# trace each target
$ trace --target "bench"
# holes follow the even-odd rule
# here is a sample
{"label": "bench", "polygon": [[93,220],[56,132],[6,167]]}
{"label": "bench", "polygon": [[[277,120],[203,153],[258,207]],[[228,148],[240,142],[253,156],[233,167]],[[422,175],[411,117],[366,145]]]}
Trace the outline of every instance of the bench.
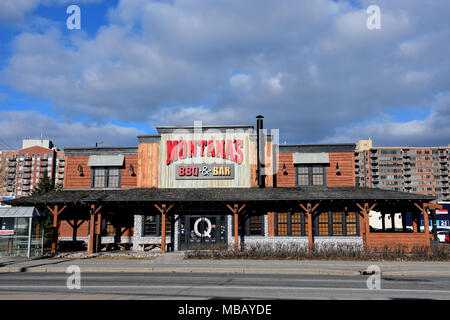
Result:
{"label": "bench", "polygon": [[[161,243],[139,243],[139,245],[143,247],[144,251],[146,250],[146,247],[150,247],[154,248],[155,247],[160,247],[161,249]],[[171,245],[170,243],[166,243],[166,251],[169,251],[169,249]]]}

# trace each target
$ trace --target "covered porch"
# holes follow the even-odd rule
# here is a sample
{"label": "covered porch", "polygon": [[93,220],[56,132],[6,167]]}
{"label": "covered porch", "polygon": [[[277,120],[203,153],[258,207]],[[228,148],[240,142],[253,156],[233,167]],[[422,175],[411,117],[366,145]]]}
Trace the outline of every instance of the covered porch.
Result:
{"label": "covered porch", "polygon": [[[273,232],[274,224],[273,213],[297,212],[301,215],[304,228],[300,234],[307,239],[308,248],[313,249],[315,243],[326,237],[344,241],[350,234],[334,231],[340,221],[333,221],[334,212],[355,213],[357,219],[352,236],[361,237],[366,248],[370,250],[376,250],[387,245],[394,246],[406,246],[406,250],[411,250],[416,244],[430,248],[431,237],[427,226],[422,233],[417,225],[419,217],[422,212],[428,225],[428,213],[438,207],[430,196],[358,187],[279,187],[275,188],[146,188],[107,190],[66,190],[16,199],[8,202],[12,205],[33,206],[50,209],[53,215],[53,225],[55,237],[52,244],[52,252],[56,252],[59,246],[59,237],[61,221],[69,224],[73,231],[73,239],[77,238],[77,227],[86,222],[88,229],[87,252],[94,253],[101,249],[106,237],[112,237],[104,234],[104,221],[115,221],[112,235],[113,243],[119,245],[138,241],[131,220],[135,216],[145,213],[158,216],[160,229],[157,240],[147,244],[159,246],[162,252],[174,249],[178,230],[175,225],[179,218],[198,208],[224,215],[231,216],[228,242],[237,252],[247,242],[244,227],[246,217],[257,215],[266,215],[268,232],[259,241],[270,243],[280,239]],[[413,215],[412,231],[390,233],[371,230],[369,222],[369,213],[376,208],[385,213],[400,212]],[[290,241],[296,241],[301,237],[290,236]]]}

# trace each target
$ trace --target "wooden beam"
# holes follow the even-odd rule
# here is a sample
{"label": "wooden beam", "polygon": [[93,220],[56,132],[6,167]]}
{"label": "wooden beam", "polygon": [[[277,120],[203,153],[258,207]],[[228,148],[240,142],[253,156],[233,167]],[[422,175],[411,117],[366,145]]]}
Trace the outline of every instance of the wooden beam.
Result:
{"label": "wooden beam", "polygon": [[244,204],[240,207],[239,208],[239,204],[233,204],[233,206],[226,204],[229,210],[233,213],[234,221],[234,233],[235,253],[239,252],[239,234],[238,230],[239,226],[238,220],[239,218],[239,214],[243,211],[246,206],[246,204]]}
{"label": "wooden beam", "polygon": [[67,207],[67,205],[64,205],[60,210],[58,206],[59,205],[54,205],[53,210],[51,207],[47,206],[47,207],[51,213],[52,211],[53,217],[53,238],[51,252],[56,254],[56,250],[58,246],[59,238],[60,221],[59,216]]}
{"label": "wooden beam", "polygon": [[95,243],[95,226],[96,216],[102,207],[101,205],[97,207],[96,207],[95,203],[91,205],[90,214],[90,219],[89,238],[89,242],[88,249],[89,247],[88,253],[92,254],[93,253],[95,252],[95,247],[94,249]]}
{"label": "wooden beam", "polygon": [[238,221],[238,210],[237,205],[238,207],[237,203],[235,206],[234,215],[234,228],[235,252],[238,253],[239,251],[239,234],[238,230],[239,226]]}
{"label": "wooden beam", "polygon": [[310,204],[312,203],[307,203],[306,207],[301,203],[300,202],[300,207],[304,210],[307,216],[308,226],[308,247],[310,251],[312,251],[314,247],[313,227],[313,214],[319,205],[319,203],[315,204],[314,207]]}
{"label": "wooden beam", "polygon": [[101,235],[101,228],[102,216],[101,212],[98,212],[97,217],[97,223],[96,230],[96,234]]}
{"label": "wooden beam", "polygon": [[166,206],[164,203],[162,206],[161,217],[162,215],[161,222],[161,253],[165,253],[166,247]]}

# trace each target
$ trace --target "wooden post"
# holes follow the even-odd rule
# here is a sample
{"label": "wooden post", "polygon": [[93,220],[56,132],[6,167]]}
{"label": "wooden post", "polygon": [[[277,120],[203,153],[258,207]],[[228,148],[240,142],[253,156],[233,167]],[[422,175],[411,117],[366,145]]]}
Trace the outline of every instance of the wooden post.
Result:
{"label": "wooden post", "polygon": [[166,214],[172,209],[173,205],[171,205],[168,207],[167,208],[166,204],[162,204],[160,208],[157,204],[154,205],[161,214],[161,253],[165,253],[166,251]]}
{"label": "wooden post", "polygon": [[96,215],[98,214],[102,207],[100,204],[97,208],[95,204],[92,204],[90,210],[90,217],[89,236],[88,253],[92,254],[93,253],[95,252],[95,232],[96,228],[95,227]]}
{"label": "wooden post", "polygon": [[166,247],[166,212],[165,204],[162,205],[163,210],[161,213],[161,253],[165,253]]}
{"label": "wooden post", "polygon": [[239,226],[238,221],[239,217],[239,213],[245,208],[246,204],[243,204],[239,209],[239,205],[238,204],[234,204],[233,207],[228,204],[226,204],[226,205],[233,214],[234,216],[234,232],[235,252],[238,253],[239,251],[239,234],[238,230]]}
{"label": "wooden post", "polygon": [[54,205],[54,207],[52,208],[48,206],[47,205],[47,209],[53,214],[53,238],[51,252],[56,254],[56,250],[58,245],[59,237],[59,233],[60,221],[59,216],[62,212],[62,211],[66,209],[67,206],[65,205],[59,210],[57,209],[59,209],[58,205]]}
{"label": "wooden post", "polygon": [[59,206],[55,205],[53,211],[52,210],[53,216],[53,238],[51,251],[52,253],[56,253],[56,249],[58,245],[59,232],[58,223],[58,207]]}
{"label": "wooden post", "polygon": [[91,205],[90,216],[89,234],[88,253],[90,254],[94,253],[94,249],[95,231],[95,205]]}
{"label": "wooden post", "polygon": [[310,203],[307,203],[306,208],[303,204],[299,203],[300,207],[304,210],[307,216],[308,226],[308,247],[311,252],[314,248],[313,226],[314,221],[313,220],[314,211],[316,210],[319,204],[316,204],[313,208]]}
{"label": "wooden post", "polygon": [[361,204],[356,203],[357,207],[361,210],[360,212],[362,215],[364,219],[364,237],[363,239],[365,247],[366,245],[367,247],[370,236],[369,233],[370,233],[369,214],[369,213],[376,205],[377,204],[373,204],[369,209],[369,205],[368,203],[364,203],[364,206],[359,205]]}
{"label": "wooden post", "polygon": [[[424,204],[421,206],[416,203],[413,204],[422,212],[424,221],[424,232],[428,237],[429,235],[429,219],[427,209],[428,208],[427,204]],[[420,219],[419,217],[418,221]]]}

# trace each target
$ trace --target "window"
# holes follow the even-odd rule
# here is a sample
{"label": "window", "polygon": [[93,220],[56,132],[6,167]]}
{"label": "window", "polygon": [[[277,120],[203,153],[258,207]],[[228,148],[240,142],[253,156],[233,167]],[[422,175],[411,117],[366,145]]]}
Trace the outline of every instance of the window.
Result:
{"label": "window", "polygon": [[121,171],[119,167],[92,167],[92,188],[120,188],[120,171]]}
{"label": "window", "polygon": [[326,185],[326,179],[325,175],[326,175],[325,165],[315,164],[313,165],[300,165],[296,166],[297,176],[297,186],[322,185]]}
{"label": "window", "polygon": [[355,212],[346,212],[344,216],[346,224],[346,235],[350,236],[353,235],[357,235],[357,213]]}
{"label": "window", "polygon": [[286,213],[279,213],[278,212],[276,222],[277,220],[277,235],[280,236],[287,236],[288,234],[288,214]]}
{"label": "window", "polygon": [[326,236],[329,235],[328,224],[328,213],[326,212],[322,213],[320,213],[318,217],[318,235],[322,236]]}
{"label": "window", "polygon": [[[160,237],[161,235],[161,216],[159,215],[148,215],[144,217],[143,232],[143,236],[153,236]],[[170,236],[171,234],[171,223],[170,219],[166,216],[166,236]]]}
{"label": "window", "polygon": [[332,231],[334,236],[344,235],[343,230],[343,216],[342,212],[332,212]]}
{"label": "window", "polygon": [[275,214],[275,236],[308,236],[308,228],[307,219],[303,213],[292,213],[279,213]]}
{"label": "window", "polygon": [[358,235],[359,226],[358,221],[358,216],[356,212],[351,212],[340,211],[336,212],[323,212],[316,218],[316,222],[317,230],[314,234],[321,236],[354,236]]}
{"label": "window", "polygon": [[[243,219],[239,221],[238,226],[239,226],[238,231],[239,235],[241,235],[242,230],[242,226],[244,226],[244,232],[245,230],[244,236],[263,236],[265,235],[264,226],[264,215],[247,215],[243,217],[240,217]],[[232,231],[234,235],[234,215],[233,217],[233,224]]]}

